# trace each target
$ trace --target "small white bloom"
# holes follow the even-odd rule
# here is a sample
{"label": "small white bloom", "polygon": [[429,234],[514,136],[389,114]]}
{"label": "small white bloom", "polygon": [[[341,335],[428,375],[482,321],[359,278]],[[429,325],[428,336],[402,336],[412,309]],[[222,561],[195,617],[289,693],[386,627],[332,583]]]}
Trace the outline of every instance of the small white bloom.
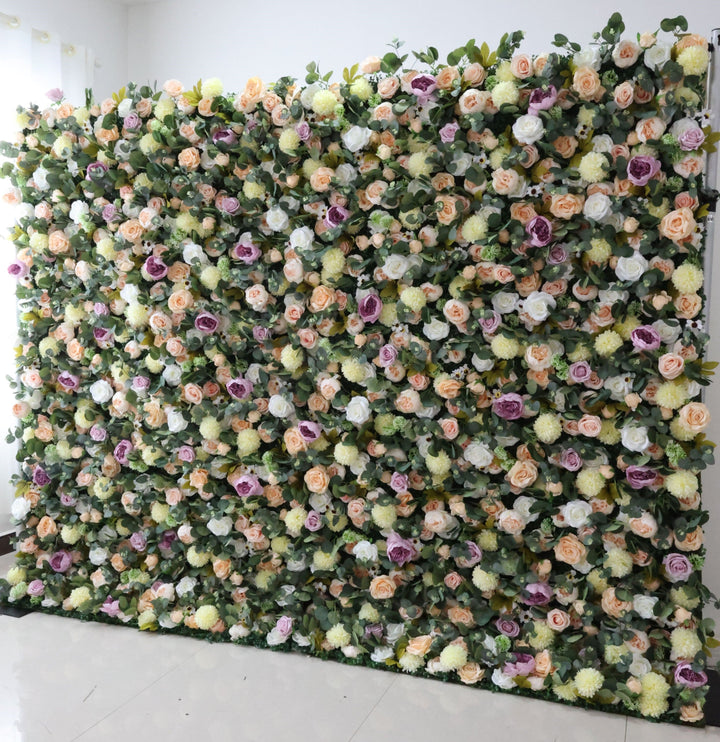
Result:
{"label": "small white bloom", "polygon": [[542,119],[538,116],[530,114],[519,116],[513,125],[512,130],[513,134],[519,143],[530,145],[541,139],[545,131]]}
{"label": "small white bloom", "polygon": [[478,441],[473,441],[464,449],[463,458],[478,469],[490,466],[494,458],[494,454],[486,444]]}
{"label": "small white bloom", "polygon": [[280,394],[271,395],[268,406],[268,410],[273,417],[282,418],[287,418],[293,413],[295,409],[292,403]]}
{"label": "small white bloom", "polygon": [[226,536],[231,532],[233,525],[233,519],[229,516],[225,516],[220,518],[213,518],[208,521],[207,526],[208,530],[215,536]]}
{"label": "small white bloom", "polygon": [[72,202],[69,214],[70,219],[76,224],[81,224],[82,220],[89,214],[89,205],[85,202],[77,200]]}
{"label": "small white bloom", "polygon": [[196,578],[185,576],[179,581],[175,587],[175,591],[177,595],[181,597],[187,594],[192,593],[196,586],[198,582]]}
{"label": "small white bloom", "polygon": [[477,356],[477,354],[473,354],[471,358],[471,362],[477,371],[482,372],[489,371],[494,367],[495,363],[494,359],[490,358],[486,359],[482,359]]}
{"label": "small white bloom", "polygon": [[573,528],[580,528],[586,525],[593,511],[591,505],[587,501],[581,500],[574,500],[564,504],[560,510],[565,522],[569,526]]}
{"label": "small white bloom", "polygon": [[442,321],[435,316],[430,323],[424,323],[423,328],[423,333],[429,340],[433,341],[442,339],[448,336],[449,332],[449,324]]}
{"label": "small white bloom", "polygon": [[199,245],[195,243],[189,242],[183,246],[183,261],[188,264],[192,264],[194,260],[198,262],[203,265],[209,262],[208,258],[203,248]]}
{"label": "small white bloom", "polygon": [[593,137],[591,141],[592,145],[592,151],[603,153],[610,153],[614,144],[612,137],[607,134],[601,134]]}
{"label": "small white bloom", "polygon": [[536,498],[531,497],[524,495],[517,497],[513,504],[513,509],[520,514],[523,520],[527,523],[531,523],[535,521],[539,518],[539,514],[530,512],[533,505],[537,502]]}
{"label": "small white bloom", "polygon": [[648,427],[630,424],[623,427],[621,433],[622,445],[627,449],[634,452],[641,453],[647,450],[650,446],[650,441],[648,437]]}
{"label": "small white bloom", "polygon": [[179,410],[171,407],[166,409],[167,425],[169,430],[173,433],[181,432],[187,428],[188,422]]}
{"label": "small white bloom", "polygon": [[644,64],[651,69],[661,69],[667,61],[669,61],[671,57],[672,45],[662,42],[656,42],[653,46],[645,50],[643,57]]}
{"label": "small white bloom", "polygon": [[370,417],[370,405],[368,400],[366,397],[358,395],[352,398],[346,407],[346,419],[356,425],[363,425]]}
{"label": "small white bloom", "polygon": [[517,310],[520,298],[518,294],[514,292],[499,292],[492,297],[493,309],[500,314],[508,314]]}
{"label": "small white bloom", "polygon": [[127,116],[131,112],[133,103],[132,99],[128,98],[123,98],[120,102],[117,107],[117,115],[123,118]]}
{"label": "small white bloom", "polygon": [[504,673],[500,668],[495,668],[491,677],[493,684],[504,689],[511,689],[516,687],[513,677]]}
{"label": "small white bloom", "polygon": [[23,521],[31,509],[31,503],[24,497],[19,497],[14,499],[11,508],[11,515],[14,520],[19,521]]}
{"label": "small white bloom", "polygon": [[396,254],[391,254],[386,259],[382,268],[383,272],[390,278],[394,280],[400,279],[404,277],[409,267],[409,263],[406,257]]}
{"label": "small white bloom", "polygon": [[405,634],[405,624],[401,623],[388,623],[386,626],[386,639],[389,644],[393,645]]}
{"label": "small white bloom", "polygon": [[379,663],[384,663],[388,659],[393,658],[395,653],[393,648],[388,646],[377,646],[369,658],[374,662]]}
{"label": "small white bloom", "polygon": [[111,385],[106,381],[101,379],[95,382],[90,388],[90,393],[94,402],[98,404],[103,404],[109,401],[113,396],[114,391]]}
{"label": "small white bloom", "polygon": [[129,304],[132,304],[137,302],[139,295],[139,289],[137,285],[131,283],[127,283],[120,292],[120,295],[123,300]]}
{"label": "small white bloom", "polygon": [[611,201],[609,197],[602,193],[594,193],[586,199],[583,209],[583,214],[587,217],[596,221],[600,221],[608,216],[611,212]]}
{"label": "small white bloom", "polygon": [[601,62],[601,57],[599,47],[586,47],[573,55],[573,62],[576,67],[589,67],[597,71],[599,70]]}
{"label": "small white bloom", "polygon": [[289,224],[289,218],[286,212],[276,205],[275,207],[270,208],[266,214],[266,221],[269,228],[275,232],[280,232],[285,230]]}
{"label": "small white bloom", "polygon": [[633,597],[633,610],[639,614],[642,619],[650,619],[654,618],[654,607],[658,600],[658,598],[643,594],[638,594]]}
{"label": "small white bloom", "polygon": [[550,310],[556,308],[556,301],[551,295],[540,291],[534,291],[524,299],[522,306],[523,311],[530,316],[533,321],[538,322],[545,321],[550,315]]}
{"label": "small white bloom", "polygon": [[355,182],[358,176],[358,170],[349,163],[342,163],[335,169],[335,176],[339,184],[343,186],[348,186]]}
{"label": "small white bloom", "polygon": [[170,364],[165,367],[162,373],[162,377],[169,386],[176,386],[181,382],[182,371],[181,367],[176,364]]}
{"label": "small white bloom", "polygon": [[312,230],[308,227],[301,227],[293,230],[289,236],[289,245],[296,250],[301,251],[308,249],[312,246],[314,234]]}
{"label": "small white bloom", "polygon": [[631,257],[622,257],[618,258],[617,264],[615,269],[615,273],[621,281],[637,282],[648,268],[648,262],[637,250]]}
{"label": "small white bloom", "polygon": [[353,554],[357,559],[368,562],[376,562],[378,559],[378,551],[377,546],[366,540],[361,540],[353,548]]}
{"label": "small white bloom", "polygon": [[346,148],[351,152],[356,152],[366,147],[369,142],[372,135],[372,130],[366,127],[360,127],[355,125],[341,135],[342,141]]}
{"label": "small white bloom", "polygon": [[91,563],[95,566],[99,566],[105,563],[108,558],[108,554],[107,550],[101,547],[95,547],[89,550],[89,559]]}

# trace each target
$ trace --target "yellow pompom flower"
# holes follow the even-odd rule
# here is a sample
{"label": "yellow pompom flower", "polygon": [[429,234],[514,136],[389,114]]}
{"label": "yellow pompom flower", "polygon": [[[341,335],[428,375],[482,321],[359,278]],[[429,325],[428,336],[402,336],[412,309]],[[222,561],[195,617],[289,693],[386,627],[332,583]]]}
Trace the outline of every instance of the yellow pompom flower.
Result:
{"label": "yellow pompom flower", "polygon": [[410,673],[415,672],[424,665],[424,661],[423,657],[405,652],[398,661],[398,663],[402,670]]}
{"label": "yellow pompom flower", "polygon": [[170,513],[170,506],[166,503],[155,501],[151,507],[150,514],[152,520],[159,524],[164,523],[167,519]]}
{"label": "yellow pompom flower", "polygon": [[61,134],[55,141],[52,146],[53,153],[59,158],[68,158],[72,153],[72,148],[73,144],[67,135]]}
{"label": "yellow pompom flower", "polygon": [[278,140],[278,146],[281,151],[290,155],[294,154],[300,144],[300,138],[296,131],[292,128],[288,128],[283,130]]}
{"label": "yellow pompom flower", "polygon": [[608,583],[601,573],[598,569],[593,569],[587,574],[586,580],[597,593],[601,593],[608,588]]}
{"label": "yellow pompom flower", "polygon": [[488,529],[481,531],[477,539],[477,543],[483,551],[493,552],[498,550],[498,541],[497,532]]}
{"label": "yellow pompom flower", "polygon": [[595,238],[590,241],[591,248],[584,253],[588,259],[595,263],[602,264],[608,261],[612,254],[612,249],[609,243],[605,239],[599,238]]}
{"label": "yellow pompom flower", "polygon": [[338,101],[334,93],[329,90],[324,89],[316,92],[312,99],[311,106],[312,110],[317,114],[321,116],[328,116],[333,114]]}
{"label": "yellow pompom flower", "polygon": [[112,480],[106,477],[99,477],[92,486],[92,494],[100,500],[106,500],[110,497],[114,490]]}
{"label": "yellow pompom flower", "polygon": [[29,239],[29,244],[33,251],[38,252],[43,252],[48,249],[49,239],[48,235],[40,232],[34,232]]}
{"label": "yellow pompom flower", "polygon": [[139,147],[142,153],[146,156],[155,152],[162,146],[153,136],[152,133],[147,133],[141,137],[139,141]]}
{"label": "yellow pompom flower", "polygon": [[222,429],[220,424],[214,417],[208,416],[203,418],[199,426],[200,435],[207,440],[217,440],[219,437]]}
{"label": "yellow pompom flower", "polygon": [[462,235],[465,240],[470,243],[485,239],[488,234],[488,224],[486,219],[477,214],[475,214],[466,219],[462,226]]}
{"label": "yellow pompom flower", "polygon": [[578,474],[576,478],[576,486],[579,493],[588,498],[592,498],[598,496],[605,486],[606,480],[598,469],[592,468],[584,468]]}
{"label": "yellow pompom flower", "polygon": [[56,356],[58,351],[59,345],[57,340],[53,337],[46,336],[38,343],[38,349],[41,356],[45,357],[52,356]]}
{"label": "yellow pompom flower", "polygon": [[630,651],[625,644],[620,645],[606,645],[604,649],[604,659],[609,664],[617,664],[623,661],[630,653]]}
{"label": "yellow pompom flower", "polygon": [[670,590],[670,598],[675,604],[689,610],[693,610],[699,606],[700,602],[700,597],[698,596],[692,598],[688,597],[687,593],[684,587],[675,587]]}
{"label": "yellow pompom flower", "polygon": [[255,585],[261,590],[268,590],[271,582],[274,576],[274,572],[267,570],[262,570],[256,574],[254,579],[255,581]]}
{"label": "yellow pompom flower", "polygon": [[546,622],[536,620],[533,625],[534,625],[533,631],[528,638],[528,642],[533,649],[542,650],[548,648],[555,642],[556,634]]}
{"label": "yellow pompom flower", "polygon": [[321,262],[322,264],[324,273],[330,276],[338,276],[342,274],[345,266],[345,257],[341,249],[336,248],[332,248],[323,255]]}
{"label": "yellow pompom flower", "polygon": [[638,317],[630,316],[624,320],[614,324],[612,329],[622,337],[624,341],[629,341],[631,338],[631,333],[640,326],[642,323]]}
{"label": "yellow pompom flower", "polygon": [[341,648],[347,646],[350,642],[351,637],[342,624],[338,623],[333,626],[326,634],[326,640],[331,647],[336,648]]}
{"label": "yellow pompom flower", "polygon": [[397,519],[396,509],[394,505],[379,505],[377,504],[372,507],[371,515],[374,522],[383,530],[391,528]]}
{"label": "yellow pompom flower", "polygon": [[670,422],[670,433],[677,441],[689,442],[695,439],[698,434],[685,426],[680,418],[676,417]]}
{"label": "yellow pompom flower", "polygon": [[223,90],[223,85],[219,78],[210,78],[202,82],[201,89],[201,94],[202,98],[213,98],[222,94]]}
{"label": "yellow pompom flower", "polygon": [[688,76],[700,76],[708,69],[710,55],[708,51],[701,46],[689,46],[681,51],[677,57],[677,62],[682,66],[684,74]]}
{"label": "yellow pompom flower", "polygon": [[209,630],[217,623],[220,618],[218,610],[215,606],[209,605],[203,605],[196,610],[195,615],[195,621],[198,627],[203,630]]}
{"label": "yellow pompom flower", "polygon": [[169,98],[163,98],[157,102],[154,109],[154,114],[156,118],[162,121],[166,117],[173,114],[175,110],[175,103],[173,99]]}
{"label": "yellow pompom flower", "polygon": [[594,345],[597,353],[602,357],[608,357],[614,354],[623,344],[622,338],[618,333],[613,330],[606,330],[596,337]]}
{"label": "yellow pompom flower", "polygon": [[214,266],[207,266],[200,272],[200,282],[211,291],[214,291],[218,286],[221,276],[219,269]]}
{"label": "yellow pompom flower", "polygon": [[557,415],[553,413],[543,413],[537,417],[533,425],[533,429],[539,440],[544,443],[551,444],[555,442],[562,434],[562,425]]}
{"label": "yellow pompom flower", "polygon": [[597,669],[591,668],[583,668],[576,673],[573,681],[578,695],[584,698],[591,698],[595,696],[598,691],[603,687],[604,677]]}
{"label": "yellow pompom flower", "polygon": [[682,294],[688,294],[695,293],[702,287],[704,279],[704,274],[702,269],[692,264],[686,262],[677,267],[673,272],[671,278],[674,287]]}
{"label": "yellow pompom flower", "polygon": [[491,342],[491,350],[496,357],[504,360],[508,360],[517,357],[521,351],[520,344],[513,338],[509,338],[503,335],[496,335]]}
{"label": "yellow pompom flower", "polygon": [[578,170],[582,179],[589,183],[596,183],[604,180],[606,176],[608,168],[608,161],[605,155],[599,152],[591,151],[584,155],[579,163]]}
{"label": "yellow pompom flower", "polygon": [[400,295],[400,299],[412,312],[420,312],[427,303],[427,299],[422,289],[418,287],[408,287],[403,290]]}
{"label": "yellow pompom flower", "polygon": [[436,476],[441,477],[445,475],[449,472],[451,464],[451,460],[447,454],[443,451],[441,451],[436,455],[428,454],[425,459],[425,463],[427,468],[430,473]]}
{"label": "yellow pompom flower", "polygon": [[350,466],[354,464],[358,458],[359,454],[359,451],[357,447],[353,445],[343,443],[339,443],[335,445],[333,453],[335,460],[340,464],[346,466]]}
{"label": "yellow pompom flower", "polygon": [[66,544],[73,545],[79,541],[82,535],[80,528],[76,525],[69,525],[67,524],[63,526],[60,534],[61,538]]}
{"label": "yellow pompom flower", "polygon": [[246,180],[243,183],[243,195],[249,199],[262,199],[266,191],[264,184],[254,181]]}
{"label": "yellow pompom flower", "polygon": [[674,410],[682,407],[687,399],[687,387],[684,380],[676,380],[663,383],[658,387],[655,398],[658,405],[667,408]]}
{"label": "yellow pompom flower", "polygon": [[133,329],[139,329],[145,327],[148,323],[150,314],[150,310],[147,306],[136,303],[132,303],[127,306],[125,312],[128,323]]}
{"label": "yellow pompom flower", "polygon": [[289,534],[294,537],[299,537],[307,517],[307,511],[299,506],[288,511],[284,519],[285,526]]}
{"label": "yellow pompom flower", "polygon": [[468,660],[468,654],[466,649],[462,646],[458,644],[450,644],[443,649],[439,658],[442,665],[449,670],[457,670],[464,666]]}
{"label": "yellow pompom flower", "polygon": [[686,470],[679,470],[667,476],[664,481],[666,489],[674,496],[678,498],[686,498],[691,496],[698,490],[699,484],[697,476],[691,472]]}
{"label": "yellow pompom flower", "polygon": [[157,374],[161,373],[164,367],[164,361],[160,358],[154,358],[148,354],[144,360],[145,365],[151,373]]}
{"label": "yellow pompom flower", "polygon": [[240,431],[237,435],[237,446],[240,456],[248,456],[259,449],[261,441],[258,433],[255,429],[249,428]]}
{"label": "yellow pompom flower", "polygon": [[359,77],[350,84],[350,93],[358,97],[360,100],[367,101],[373,93],[373,89],[368,80],[364,77]]}
{"label": "yellow pompom flower", "polygon": [[369,603],[364,603],[361,608],[358,614],[358,619],[366,621],[372,623],[379,621],[380,615],[376,608]]}
{"label": "yellow pompom flower", "polygon": [[497,574],[483,570],[480,566],[474,568],[472,575],[472,583],[482,592],[489,592],[495,590],[498,585],[498,578]]}
{"label": "yellow pompom flower", "polygon": [[312,175],[318,168],[322,166],[322,163],[317,160],[309,158],[304,161],[302,167],[303,175],[309,180]]}
{"label": "yellow pompom flower", "polygon": [[670,688],[669,684],[663,676],[658,673],[651,671],[642,676],[640,680],[642,688],[639,699],[640,709],[640,713],[645,716],[656,718],[662,715],[668,708],[668,695]]}
{"label": "yellow pompom flower", "polygon": [[567,357],[570,362],[573,363],[584,360],[589,360],[592,356],[592,352],[590,348],[586,345],[582,344],[578,344],[573,351],[567,353]]}
{"label": "yellow pompom flower", "polygon": [[117,251],[115,250],[113,241],[109,238],[104,238],[97,243],[96,248],[97,253],[106,260],[109,261],[114,260],[117,255]]}
{"label": "yellow pompom flower", "polygon": [[670,639],[674,658],[692,660],[702,649],[702,643],[696,631],[691,629],[681,628],[675,628],[671,633]]}
{"label": "yellow pompom flower", "polygon": [[512,66],[509,60],[504,60],[498,64],[496,70],[495,75],[497,79],[504,82],[507,81],[514,81],[516,78],[512,71]]}
{"label": "yellow pompom flower", "polygon": [[600,441],[606,445],[616,445],[621,439],[622,435],[620,431],[612,420],[603,420],[601,424],[601,429],[598,438]]}
{"label": "yellow pompom flower", "polygon": [[563,684],[554,684],[552,690],[555,695],[562,700],[573,702],[577,699],[577,693],[574,682],[571,681]]}
{"label": "yellow pompom flower", "polygon": [[632,556],[629,552],[621,548],[611,548],[606,554],[604,566],[610,569],[613,577],[620,578],[626,576],[632,572],[633,566]]}
{"label": "yellow pompom flower", "polygon": [[137,619],[138,623],[138,628],[141,630],[148,630],[154,629],[157,621],[157,616],[152,609],[148,609],[139,614]]}
{"label": "yellow pompom flower", "polygon": [[289,344],[284,346],[281,352],[280,360],[284,368],[291,372],[295,372],[301,367],[304,360],[304,354],[301,348],[295,348]]}
{"label": "yellow pompom flower", "polygon": [[422,176],[429,176],[432,171],[432,165],[427,157],[425,152],[422,151],[413,153],[409,158],[407,165],[408,170],[411,176],[415,178]]}
{"label": "yellow pompom flower", "polygon": [[517,103],[519,99],[519,91],[514,82],[510,80],[498,82],[492,90],[492,100],[496,107],[500,108],[502,105],[507,104],[513,105]]}
{"label": "yellow pompom flower", "polygon": [[397,323],[398,319],[397,314],[397,305],[393,302],[384,303],[379,317],[379,321],[382,325],[389,327]]}
{"label": "yellow pompom flower", "polygon": [[5,580],[12,586],[14,586],[26,580],[27,573],[26,569],[22,567],[11,567],[6,574]]}
{"label": "yellow pompom flower", "polygon": [[81,586],[72,590],[68,599],[69,604],[73,609],[77,609],[81,607],[92,600],[92,595],[88,586]]}
{"label": "yellow pompom flower", "polygon": [[193,544],[188,550],[186,554],[187,562],[192,566],[198,568],[205,566],[211,558],[211,554],[208,552],[199,552]]}
{"label": "yellow pompom flower", "polygon": [[359,383],[364,381],[367,375],[367,371],[364,365],[354,358],[348,358],[342,361],[341,368],[342,373],[349,382]]}

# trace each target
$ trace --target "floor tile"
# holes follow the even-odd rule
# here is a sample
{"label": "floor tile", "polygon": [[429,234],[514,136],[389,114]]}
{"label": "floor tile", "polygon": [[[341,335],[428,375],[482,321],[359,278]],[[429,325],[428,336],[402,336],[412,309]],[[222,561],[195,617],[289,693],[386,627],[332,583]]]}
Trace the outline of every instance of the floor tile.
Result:
{"label": "floor tile", "polygon": [[0,739],[4,742],[67,742],[101,719],[184,660],[203,649],[203,643],[182,637],[150,635],[124,627],[82,622],[74,619],[33,613],[22,618],[0,617]]}
{"label": "floor tile", "polygon": [[626,718],[622,716],[574,708],[544,701],[481,690],[427,679],[400,676],[352,738],[352,742],[397,742],[402,739],[417,742],[464,739],[490,740],[495,739],[513,742],[524,740],[538,740],[542,742],[624,742]]}
{"label": "floor tile", "polygon": [[216,742],[252,742],[259,740],[270,742],[347,742],[395,679],[393,674],[303,656],[224,644],[209,645],[157,681],[154,685],[125,704],[78,738],[78,742],[127,742],[156,742],[162,740]]}
{"label": "floor tile", "polygon": [[700,729],[667,724],[656,724],[633,718],[628,720],[627,733],[627,742],[720,742],[720,727],[707,727]]}

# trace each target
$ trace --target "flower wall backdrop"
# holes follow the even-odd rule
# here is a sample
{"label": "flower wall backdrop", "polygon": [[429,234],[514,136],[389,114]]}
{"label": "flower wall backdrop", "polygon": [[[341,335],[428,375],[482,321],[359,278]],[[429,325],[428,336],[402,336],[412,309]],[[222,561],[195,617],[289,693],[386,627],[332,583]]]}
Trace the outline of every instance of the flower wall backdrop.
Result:
{"label": "flower wall backdrop", "polygon": [[396,42],[389,53],[346,69],[339,84],[310,64],[305,86],[285,77],[270,86],[255,77],[235,96],[211,78],[188,90],[172,79],[159,91],[131,84],[107,100],[75,108],[57,92],[54,106],[21,110],[19,141],[3,148],[20,213],[14,235],[21,321],[16,409],[22,471],[12,512],[19,525],[17,564],[0,587],[4,600],[51,611],[301,651],[671,720],[701,721],[712,627],[701,611],[710,597],[700,578],[704,550],[698,473],[710,463],[712,446],[702,436],[710,416],[700,397],[712,364],[703,364],[703,220],[713,194],[703,190],[703,169],[714,140],[703,110],[709,45],[680,18],[663,21],[660,32],[629,39],[617,13],[591,43],[581,47],[558,34],[553,54],[531,57],[518,51],[522,33],[506,35],[495,53],[471,40],[440,63],[435,48],[415,53],[417,70]]}

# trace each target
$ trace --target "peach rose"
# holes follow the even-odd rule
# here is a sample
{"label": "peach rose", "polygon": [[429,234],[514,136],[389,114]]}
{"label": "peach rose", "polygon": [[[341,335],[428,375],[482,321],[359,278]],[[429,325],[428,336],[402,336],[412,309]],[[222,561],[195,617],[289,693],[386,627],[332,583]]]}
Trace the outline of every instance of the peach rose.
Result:
{"label": "peach rose", "polygon": [[662,377],[669,380],[675,379],[683,373],[684,369],[684,360],[681,355],[673,353],[667,353],[658,358],[658,370]]}
{"label": "peach rose", "polygon": [[457,420],[453,418],[445,418],[440,421],[440,425],[443,432],[443,437],[447,440],[454,440],[459,433],[459,425]]}
{"label": "peach rose", "polygon": [[584,197],[574,194],[553,194],[550,206],[550,211],[555,217],[563,219],[570,219],[574,216],[581,213],[584,205]]}
{"label": "peach rose", "polygon": [[640,517],[635,518],[631,518],[628,522],[630,529],[634,534],[644,538],[651,538],[655,536],[658,529],[658,525],[656,519],[648,512],[643,512]]}
{"label": "peach rose", "polygon": [[405,389],[396,397],[395,406],[397,410],[406,414],[410,414],[418,412],[423,406],[417,391]]}
{"label": "peach rose", "polygon": [[57,524],[50,516],[46,515],[41,518],[36,527],[36,531],[39,538],[43,539],[57,534]]}
{"label": "peach rose", "polygon": [[644,143],[650,140],[659,140],[665,131],[666,127],[664,120],[658,117],[652,117],[640,120],[636,126],[635,132],[639,140]]}
{"label": "peach rose", "polygon": [[287,450],[290,455],[295,455],[301,451],[307,450],[307,443],[296,427],[286,429],[283,438]]}
{"label": "peach rose", "polygon": [[458,670],[458,676],[462,683],[469,685],[474,684],[482,680],[485,674],[485,670],[476,662],[468,662]]}
{"label": "peach rose", "polygon": [[179,289],[171,294],[168,299],[168,307],[172,313],[182,312],[189,308],[193,305],[194,301],[192,293],[185,289]]}
{"label": "peach rose", "polygon": [[443,307],[443,314],[447,320],[453,324],[458,325],[465,323],[469,319],[470,313],[468,305],[460,300],[450,299]]}
{"label": "peach rose", "polygon": [[682,242],[694,233],[697,225],[692,211],[687,206],[670,212],[662,218],[659,228],[660,233],[665,237],[677,243]]}
{"label": "peach rose", "polygon": [[472,88],[465,91],[460,97],[458,101],[457,106],[459,113],[464,115],[483,112],[484,111],[490,99],[491,95],[488,91],[483,91]]}
{"label": "peach rose", "polygon": [[492,172],[492,184],[496,193],[500,195],[509,195],[517,191],[520,183],[520,177],[516,171],[512,169],[504,169],[500,168]]}
{"label": "peach rose", "polygon": [[140,221],[136,219],[130,219],[130,220],[123,222],[120,226],[118,231],[128,242],[136,242],[141,239],[144,231]]}
{"label": "peach rose", "polygon": [[446,225],[450,224],[457,218],[457,199],[448,195],[440,195],[435,198],[435,204],[440,206],[436,213],[436,217],[439,223]]}
{"label": "peach rose", "polygon": [[153,401],[148,402],[144,405],[143,410],[145,414],[145,419],[148,425],[153,428],[159,428],[166,422],[167,418],[159,402],[153,400]]}
{"label": "peach rose", "polygon": [[400,86],[399,78],[395,77],[388,77],[378,81],[377,92],[385,100],[392,98],[398,90]]}
{"label": "peach rose", "polygon": [[624,69],[633,65],[637,60],[641,50],[637,43],[629,40],[621,40],[615,47],[613,51],[613,59],[617,67]]}
{"label": "peach rose", "polygon": [[634,97],[634,88],[633,83],[629,81],[625,81],[616,87],[613,92],[614,101],[621,110],[628,108],[633,103]]}
{"label": "peach rose", "polygon": [[51,253],[56,255],[68,252],[70,245],[69,239],[63,230],[55,230],[48,235],[48,248]]}
{"label": "peach rose", "polygon": [[451,378],[437,380],[434,386],[438,395],[444,399],[454,399],[459,395],[463,385],[461,381]]}
{"label": "peach rose", "polygon": [[523,489],[532,485],[537,480],[538,472],[536,465],[532,461],[527,460],[516,462],[507,473],[506,478],[512,487],[519,489]]}
{"label": "peach rose", "polygon": [[680,706],[680,717],[683,722],[693,723],[701,721],[704,717],[704,713],[702,709],[702,705],[700,701],[696,701],[693,703]]}
{"label": "peach rose", "polygon": [[575,534],[570,534],[561,537],[554,549],[555,556],[557,560],[571,565],[579,564],[585,560],[587,553],[587,549]]}
{"label": "peach rose", "polygon": [[331,305],[336,302],[336,294],[335,290],[322,284],[314,288],[310,298],[309,307],[313,312],[319,312],[325,310]]}
{"label": "peach rose", "polygon": [[706,405],[698,402],[691,402],[682,407],[679,412],[679,419],[683,427],[696,434],[700,433],[706,429],[710,422],[710,414]]}
{"label": "peach rose", "polygon": [[433,637],[429,635],[422,635],[411,638],[409,641],[405,651],[411,655],[423,657],[429,650],[433,641]]}
{"label": "peach rose", "polygon": [[481,85],[485,78],[485,70],[482,65],[476,62],[469,65],[463,70],[463,81],[472,86],[477,86]]}
{"label": "peach rose", "polygon": [[598,73],[590,67],[585,66],[577,69],[574,74],[573,79],[573,88],[583,100],[589,100],[594,98],[601,89],[601,82]]}
{"label": "peach rose", "polygon": [[680,294],[674,301],[674,305],[676,310],[676,314],[679,318],[688,319],[694,318],[700,311],[702,307],[702,298],[697,294]]}
{"label": "peach rose", "polygon": [[689,552],[698,550],[702,547],[704,538],[703,535],[703,529],[699,526],[692,531],[687,533],[685,537],[681,539],[674,535],[674,542],[676,547],[681,551]]}
{"label": "peach rose", "polygon": [[533,68],[532,58],[526,54],[517,54],[512,57],[510,68],[510,70],[515,77],[522,79],[532,76],[534,71]]}
{"label": "peach rose", "polygon": [[397,587],[394,581],[389,576],[381,575],[373,578],[369,587],[369,592],[373,599],[380,600],[385,600],[393,597]]}
{"label": "peach rose", "polygon": [[329,478],[325,469],[319,466],[315,466],[307,471],[304,476],[304,480],[305,484],[310,491],[314,493],[322,493],[326,491],[329,485]]}
{"label": "peach rose", "polygon": [[604,612],[608,615],[615,618],[619,618],[632,609],[632,603],[627,601],[621,601],[615,596],[615,587],[608,587],[603,591],[601,599],[601,606]]}
{"label": "peach rose", "polygon": [[578,432],[583,435],[590,437],[597,437],[600,433],[602,421],[601,421],[600,417],[594,415],[584,414],[578,422]]}
{"label": "peach rose", "polygon": [[317,192],[326,192],[330,187],[332,178],[336,175],[332,168],[322,166],[316,169],[312,174],[310,178],[310,186]]}
{"label": "peach rose", "polygon": [[497,528],[512,535],[520,534],[525,528],[525,522],[517,511],[511,509],[507,510],[503,510],[497,517]]}
{"label": "peach rose", "polygon": [[532,345],[527,347],[524,357],[530,369],[537,371],[541,371],[551,367],[553,354],[552,349],[546,344]]}
{"label": "peach rose", "polygon": [[448,618],[453,624],[465,626],[471,629],[476,623],[471,609],[461,606],[452,606],[448,611]]}
{"label": "peach rose", "polygon": [[568,613],[560,609],[555,608],[548,612],[547,617],[547,623],[550,628],[557,632],[561,632],[567,628],[570,624],[570,617]]}
{"label": "peach rose", "polygon": [[455,82],[460,76],[459,72],[456,67],[448,66],[441,70],[436,77],[436,84],[439,89],[444,90],[450,90]]}
{"label": "peach rose", "polygon": [[178,156],[178,163],[180,166],[189,170],[196,170],[200,164],[200,155],[198,150],[194,147],[190,147],[182,150]]}

